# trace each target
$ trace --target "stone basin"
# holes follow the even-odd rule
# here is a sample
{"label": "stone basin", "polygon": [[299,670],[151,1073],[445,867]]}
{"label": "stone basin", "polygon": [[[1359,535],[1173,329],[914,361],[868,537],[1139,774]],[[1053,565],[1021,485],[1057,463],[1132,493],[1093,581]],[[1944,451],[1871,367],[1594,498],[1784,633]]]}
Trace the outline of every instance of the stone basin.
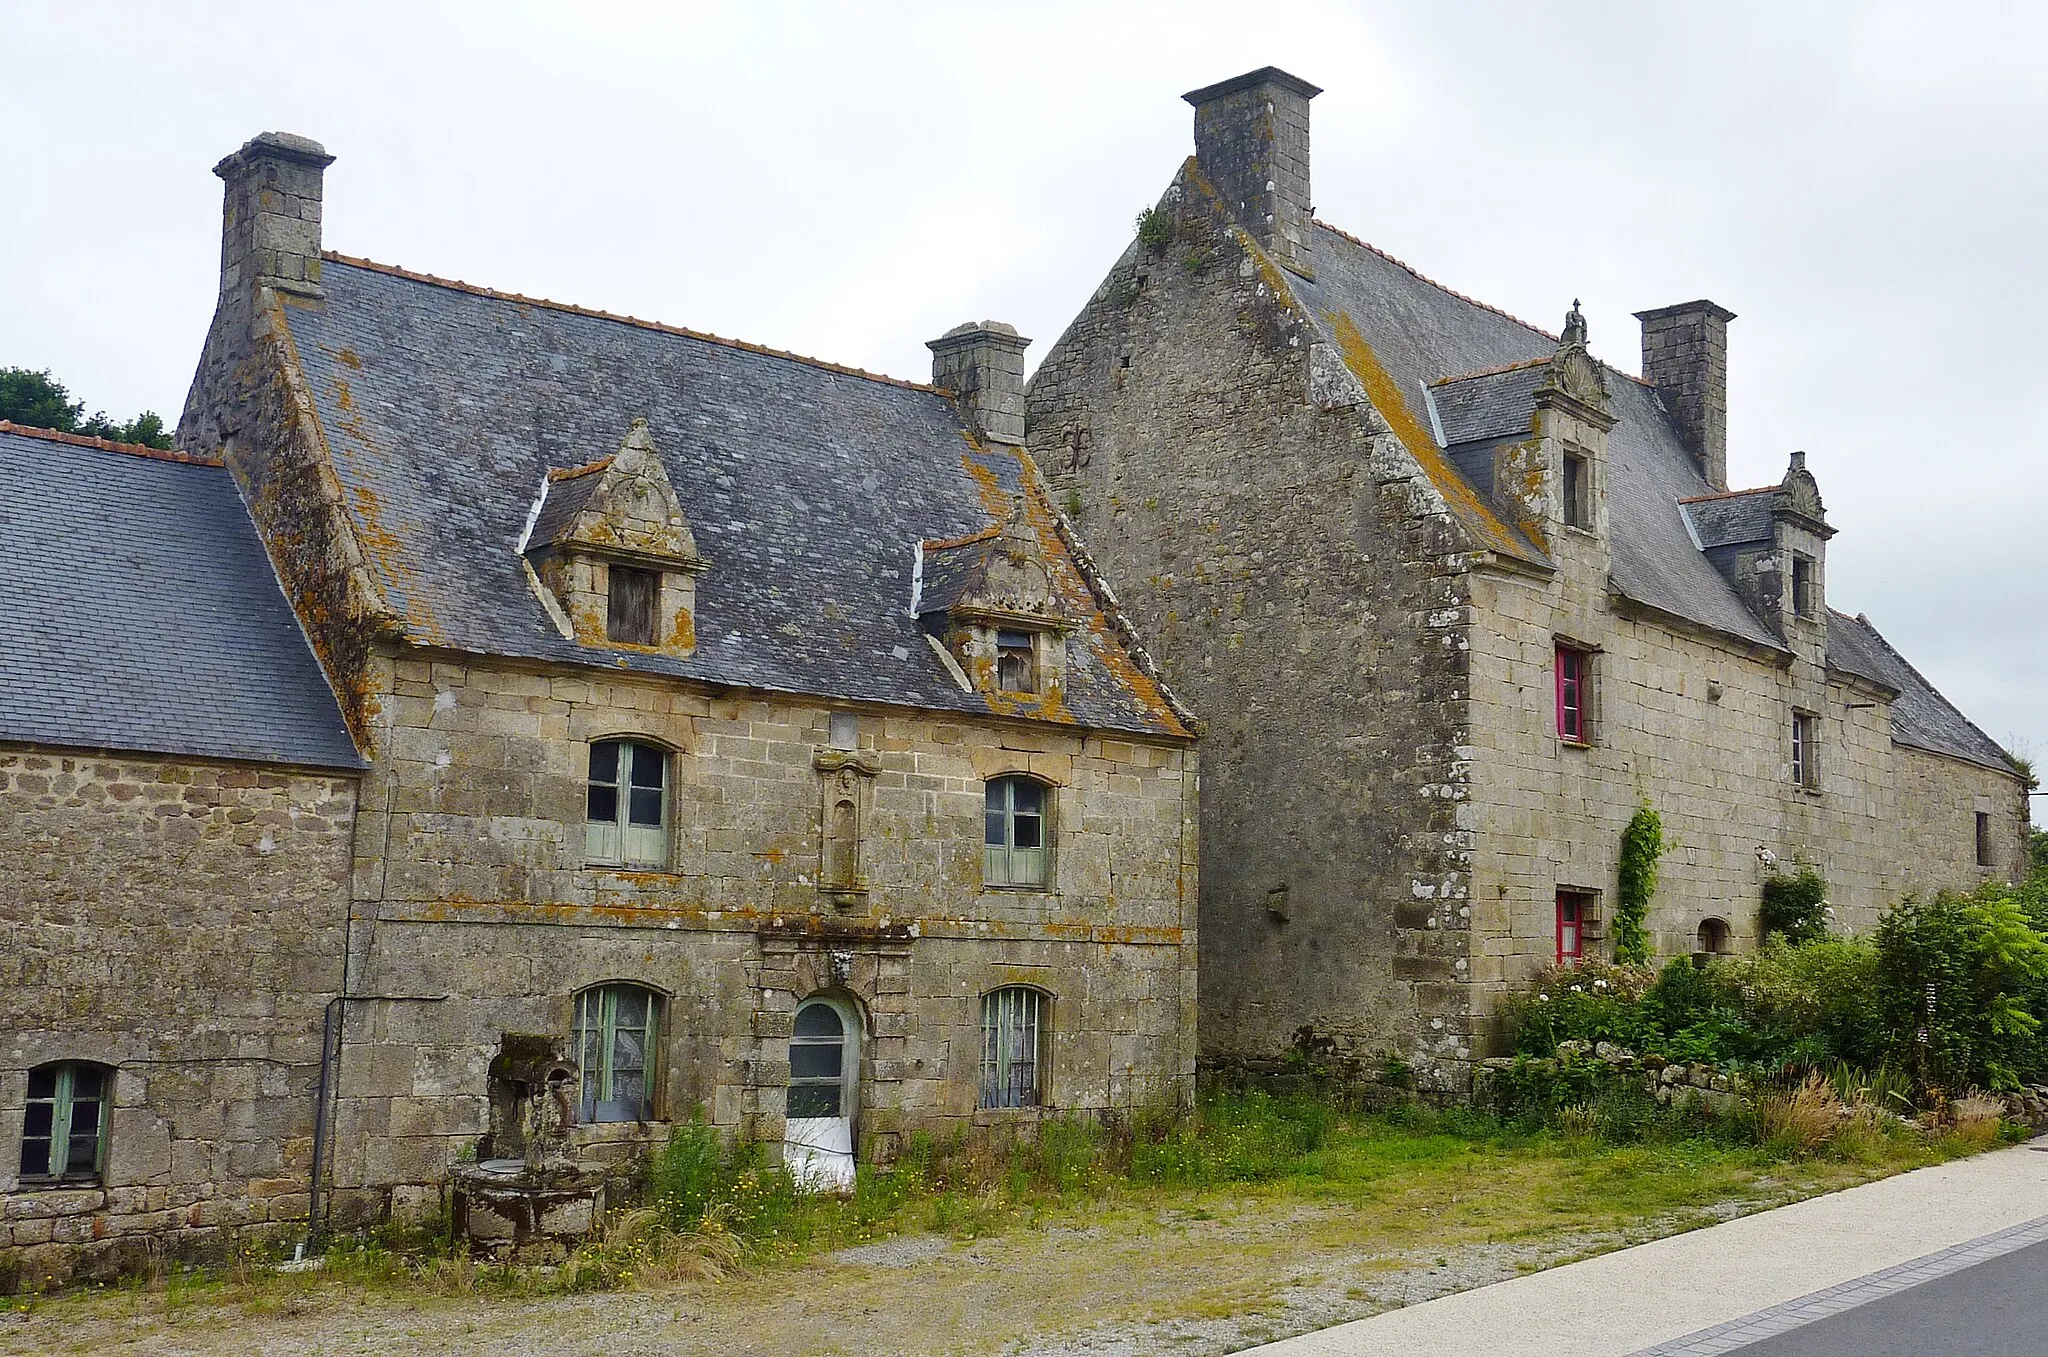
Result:
{"label": "stone basin", "polygon": [[451,1180],[455,1231],[476,1250],[496,1259],[543,1261],[560,1257],[592,1233],[602,1217],[606,1201],[606,1166],[553,1159],[532,1170],[522,1160],[495,1159],[456,1168]]}

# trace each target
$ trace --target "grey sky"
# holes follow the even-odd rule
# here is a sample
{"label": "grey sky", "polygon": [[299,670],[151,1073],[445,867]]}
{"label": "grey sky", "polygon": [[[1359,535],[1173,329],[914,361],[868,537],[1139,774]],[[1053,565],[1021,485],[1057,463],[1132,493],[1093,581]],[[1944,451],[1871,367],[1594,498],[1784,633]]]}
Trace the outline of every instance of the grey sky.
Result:
{"label": "grey sky", "polygon": [[1731,328],[1731,482],[1775,483],[1792,449],[1806,448],[1839,534],[1829,549],[1829,601],[1874,623],[1989,733],[2024,753],[2048,754],[2048,630],[2039,593],[2048,573],[2048,396],[2036,343],[2048,302],[2041,252],[2048,163],[2048,11],[2030,6],[1631,4],[783,6],[722,6],[131,4],[10,5],[0,12],[0,123],[9,129],[0,235],[0,364],[50,368],[95,409],[176,415],[212,308],[220,221],[216,159],[265,128],[312,135],[340,158],[327,177],[328,247],[482,284],[682,324],[914,378],[929,374],[924,341],[964,318],[1003,318],[1048,348],[1192,145],[1183,91],[1270,62],[1327,87],[1313,107],[1317,214],[1461,291],[1553,330],[1573,297],[1583,297],[1597,354],[1636,371],[1636,310],[1706,295],[1739,313]]}

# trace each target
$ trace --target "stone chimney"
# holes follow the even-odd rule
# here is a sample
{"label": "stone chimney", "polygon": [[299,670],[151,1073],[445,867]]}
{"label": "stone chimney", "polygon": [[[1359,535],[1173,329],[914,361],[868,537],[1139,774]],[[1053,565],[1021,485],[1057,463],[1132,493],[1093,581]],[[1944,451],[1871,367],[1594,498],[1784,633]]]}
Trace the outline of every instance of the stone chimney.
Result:
{"label": "stone chimney", "polygon": [[1199,168],[1234,213],[1237,221],[1282,266],[1312,280],[1310,145],[1309,103],[1321,89],[1275,67],[1266,67],[1183,95],[1195,110],[1194,128]]}
{"label": "stone chimney", "polygon": [[1635,313],[1642,326],[1642,377],[1658,391],[1706,481],[1716,490],[1727,490],[1727,324],[1736,314],[1706,299]]}
{"label": "stone chimney", "polygon": [[1018,335],[1013,326],[993,321],[960,324],[926,345],[933,353],[933,384],[951,391],[962,411],[986,442],[1021,445],[1025,436],[1024,353],[1031,341]]}
{"label": "stone chimney", "polygon": [[267,132],[257,136],[218,163],[213,172],[225,182],[221,282],[222,299],[250,297],[260,285],[306,297],[319,297],[323,171],[334,160],[318,142],[288,133]]}

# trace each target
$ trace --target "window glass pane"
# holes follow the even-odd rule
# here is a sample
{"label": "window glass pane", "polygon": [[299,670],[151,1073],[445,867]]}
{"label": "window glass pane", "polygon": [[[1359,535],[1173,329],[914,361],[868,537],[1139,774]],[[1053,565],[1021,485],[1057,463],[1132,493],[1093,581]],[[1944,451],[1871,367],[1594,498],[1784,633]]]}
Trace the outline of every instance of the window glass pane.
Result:
{"label": "window glass pane", "polygon": [[587,817],[590,821],[615,822],[618,818],[618,792],[615,786],[593,784],[588,787],[587,802]]}
{"label": "window glass pane", "polygon": [[603,741],[591,744],[589,759],[589,777],[592,782],[617,782],[620,741]]}
{"label": "window glass pane", "polygon": [[25,1110],[24,1134],[34,1137],[48,1137],[51,1133],[54,1116],[54,1106],[51,1101],[43,1100],[29,1103]]}
{"label": "window glass pane", "polygon": [[985,792],[985,808],[988,814],[997,815],[1003,812],[1006,806],[1005,793],[1005,783],[999,779],[988,783]]}
{"label": "window glass pane", "polygon": [[841,1037],[844,1032],[843,1022],[835,1009],[826,1003],[812,1003],[800,1009],[795,1018],[793,1030],[796,1036]]}
{"label": "window glass pane", "polygon": [[625,1073],[642,1071],[645,1067],[645,1051],[644,1034],[636,1030],[619,1030],[614,1033],[612,1068],[614,1079],[622,1077]]}
{"label": "window glass pane", "polygon": [[99,1099],[103,1094],[107,1070],[101,1066],[82,1064],[73,1066],[73,1099]]}
{"label": "window glass pane", "polygon": [[612,1097],[606,1110],[613,1114],[604,1119],[622,1121],[646,1119],[648,1110],[644,1074],[640,1069],[616,1074],[613,1082]]}
{"label": "window glass pane", "polygon": [[54,1097],[58,1067],[45,1065],[31,1070],[29,1076],[28,1097],[32,1099]]}
{"label": "window glass pane", "polygon": [[619,1028],[644,1029],[649,1008],[650,992],[635,986],[622,985],[611,988],[614,1024]]}
{"label": "window glass pane", "polygon": [[789,1053],[792,1079],[837,1079],[842,1075],[843,1047],[840,1043],[821,1043],[814,1044],[793,1043]]}
{"label": "window glass pane", "polygon": [[667,759],[663,752],[653,747],[641,745],[631,745],[632,760],[631,781],[635,788],[661,788],[665,783],[664,771]]}
{"label": "window glass pane", "polygon": [[1012,790],[1014,808],[1019,813],[1038,814],[1043,808],[1043,789],[1040,784],[1019,779],[1012,779],[1009,784]]}
{"label": "window glass pane", "polygon": [[659,826],[662,822],[662,810],[663,792],[657,788],[636,787],[630,791],[629,806],[629,820],[632,824],[644,826]]}
{"label": "window glass pane", "polygon": [[840,1115],[841,1090],[837,1084],[793,1084],[788,1088],[787,1105],[787,1116],[793,1118],[835,1117]]}
{"label": "window glass pane", "polygon": [[50,1175],[49,1160],[51,1145],[50,1138],[46,1134],[41,1136],[24,1136],[19,1173],[25,1177],[42,1177]]}
{"label": "window glass pane", "polygon": [[1042,847],[1042,819],[1036,814],[1028,814],[1021,812],[1014,817],[1013,826],[1013,846],[1019,849],[1036,849]]}
{"label": "window glass pane", "polygon": [[985,844],[992,846],[1002,846],[1005,842],[1005,831],[1006,817],[1001,810],[990,810],[985,815]]}

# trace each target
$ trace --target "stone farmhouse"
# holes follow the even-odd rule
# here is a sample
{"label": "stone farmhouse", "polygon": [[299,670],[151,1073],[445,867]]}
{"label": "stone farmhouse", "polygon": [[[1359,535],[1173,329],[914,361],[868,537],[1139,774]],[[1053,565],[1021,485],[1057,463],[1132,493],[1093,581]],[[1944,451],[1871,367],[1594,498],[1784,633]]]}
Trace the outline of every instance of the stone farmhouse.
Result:
{"label": "stone farmhouse", "polygon": [[464,1161],[516,1161],[534,1145],[531,1109],[558,1097],[565,1154],[579,1163],[622,1163],[689,1117],[782,1147],[801,1173],[843,1182],[855,1158],[888,1160],[908,1133],[1185,1103],[1195,1070],[1195,759],[1191,719],[1164,688],[1023,453],[1022,339],[1004,325],[965,325],[933,342],[934,385],[916,385],[716,337],[446,281],[321,251],[324,151],[306,139],[266,133],[218,165],[226,186],[220,300],[171,454],[0,426],[0,570],[11,582],[9,644],[0,651],[0,1270],[37,1277],[131,1263],[147,1248],[202,1248],[248,1226],[337,1228],[432,1208]]}
{"label": "stone farmhouse", "polygon": [[1176,689],[1206,720],[1201,808],[1201,1044],[1204,1060],[1258,1065],[1297,1048],[1376,1065],[1384,1053],[1412,1062],[1425,1086],[1456,1087],[1486,1042],[1494,1000],[1549,965],[1603,953],[1623,826],[1647,800],[1672,840],[1647,925],[1662,956],[1754,946],[1760,887],[1770,872],[1808,864],[1828,878],[1838,925],[1865,930],[1901,896],[2019,872],[2027,820],[2024,780],[2004,751],[1960,714],[1861,616],[1831,608],[1826,586],[1830,524],[1806,457],[1794,451],[1780,485],[1731,491],[1726,475],[1726,308],[1705,300],[1641,311],[1642,379],[1593,359],[1576,302],[1555,336],[1448,289],[1312,215],[1308,82],[1270,67],[1191,93],[1196,148],[1028,385],[1029,447]]}

